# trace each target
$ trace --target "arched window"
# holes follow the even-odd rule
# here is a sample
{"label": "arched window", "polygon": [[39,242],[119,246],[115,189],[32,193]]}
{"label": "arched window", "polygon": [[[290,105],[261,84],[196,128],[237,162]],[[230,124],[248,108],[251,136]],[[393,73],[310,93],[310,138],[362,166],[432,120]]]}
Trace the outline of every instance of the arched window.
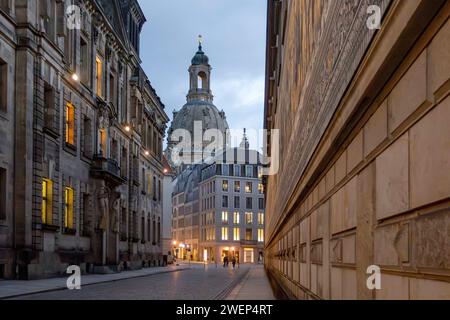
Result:
{"label": "arched window", "polygon": [[198,80],[197,87],[199,89],[206,89],[207,87],[207,77],[205,72],[201,71],[198,73],[197,82]]}

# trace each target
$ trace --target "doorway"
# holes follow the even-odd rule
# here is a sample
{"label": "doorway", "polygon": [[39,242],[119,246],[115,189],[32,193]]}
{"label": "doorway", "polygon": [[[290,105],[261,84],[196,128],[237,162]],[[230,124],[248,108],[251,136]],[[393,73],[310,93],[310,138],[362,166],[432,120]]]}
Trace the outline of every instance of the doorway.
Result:
{"label": "doorway", "polygon": [[254,250],[250,248],[244,248],[244,263],[254,263]]}

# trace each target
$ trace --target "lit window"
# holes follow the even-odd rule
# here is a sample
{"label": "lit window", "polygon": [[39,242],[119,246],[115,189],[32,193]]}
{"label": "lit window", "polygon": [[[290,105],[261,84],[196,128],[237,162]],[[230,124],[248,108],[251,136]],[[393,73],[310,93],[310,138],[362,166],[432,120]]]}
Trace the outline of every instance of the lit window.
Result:
{"label": "lit window", "polygon": [[245,215],[246,224],[252,224],[253,222],[253,213],[251,212],[246,212]]}
{"label": "lit window", "polygon": [[228,190],[228,182],[227,180],[223,180],[222,186],[222,190],[225,192],[229,191]]}
{"label": "lit window", "polygon": [[234,191],[238,193],[240,192],[240,183],[239,181],[235,181],[234,186]]}
{"label": "lit window", "polygon": [[107,157],[107,133],[105,129],[100,129],[100,153],[101,153],[103,157]]}
{"label": "lit window", "polygon": [[264,185],[261,183],[259,183],[258,186],[258,190],[260,194],[263,194],[264,192]]}
{"label": "lit window", "polygon": [[228,212],[224,211],[222,213],[222,223],[227,224],[228,224]]}
{"label": "lit window", "polygon": [[64,225],[66,229],[73,229],[74,223],[73,225],[74,219],[73,215],[74,199],[74,191],[71,187],[66,187],[65,190],[64,214]]}
{"label": "lit window", "polygon": [[52,223],[53,190],[53,183],[52,181],[47,179],[43,179],[42,186],[42,223],[47,225],[51,225]]}
{"label": "lit window", "polygon": [[222,239],[223,241],[227,241],[228,239],[228,227],[222,227]]}
{"label": "lit window", "polygon": [[258,241],[260,242],[264,242],[264,229],[258,229]]}
{"label": "lit window", "polygon": [[75,109],[73,105],[69,102],[66,105],[66,112],[65,127],[66,139],[66,143],[70,145],[75,145]]}
{"label": "lit window", "polygon": [[234,224],[239,224],[240,222],[240,213],[238,212],[234,212],[233,220]]}
{"label": "lit window", "polygon": [[147,174],[147,194],[150,195],[152,190],[151,189],[151,174]]}
{"label": "lit window", "polygon": [[99,97],[103,97],[103,63],[100,57],[97,56],[96,59],[96,84],[97,94]]}
{"label": "lit window", "polygon": [[246,182],[245,191],[247,193],[252,193],[252,182]]}
{"label": "lit window", "polygon": [[258,224],[260,225],[264,225],[264,213],[258,213]]}
{"label": "lit window", "polygon": [[234,228],[233,231],[233,240],[236,241],[240,241],[240,228]]}

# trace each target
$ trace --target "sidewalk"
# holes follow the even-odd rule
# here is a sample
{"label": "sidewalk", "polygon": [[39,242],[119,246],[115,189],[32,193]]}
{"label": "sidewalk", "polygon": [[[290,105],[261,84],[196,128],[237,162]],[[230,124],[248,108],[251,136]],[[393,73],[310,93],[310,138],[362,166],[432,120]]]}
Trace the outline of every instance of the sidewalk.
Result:
{"label": "sidewalk", "polygon": [[229,295],[226,300],[275,300],[275,298],[270,284],[268,280],[263,266],[259,265],[252,268],[248,274],[239,285],[237,285]]}
{"label": "sidewalk", "polygon": [[[36,280],[27,281],[15,280],[4,280],[0,281],[0,300],[4,299],[33,294],[51,291],[67,289],[66,282],[70,274],[66,277]],[[119,273],[103,275],[104,274],[96,274],[82,275],[81,280],[81,286],[117,281],[127,279],[143,277],[158,274],[180,271],[188,269],[190,268],[186,265],[183,264],[179,266],[157,267],[131,271],[126,271]]]}

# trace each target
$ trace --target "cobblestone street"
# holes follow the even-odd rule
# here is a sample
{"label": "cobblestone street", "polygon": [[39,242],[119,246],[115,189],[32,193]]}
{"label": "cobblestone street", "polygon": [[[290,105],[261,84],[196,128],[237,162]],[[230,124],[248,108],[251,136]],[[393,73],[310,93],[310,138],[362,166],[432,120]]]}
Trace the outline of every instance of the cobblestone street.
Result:
{"label": "cobblestone street", "polygon": [[[151,275],[144,277],[128,279],[104,283],[82,286],[82,290],[62,290],[22,296],[14,298],[20,300],[110,300],[110,299],[121,300],[199,300],[226,299],[234,289],[247,285],[252,286],[251,276],[252,269],[256,268],[262,270],[262,266],[253,267],[247,266],[242,266],[238,269],[225,269],[220,266],[210,265],[205,268],[203,265],[192,265],[190,269],[167,273]],[[272,296],[270,286],[266,285],[263,289],[265,298]],[[261,287],[257,287],[260,292],[255,292],[255,300],[261,293]],[[258,277],[266,277],[263,273],[257,272]],[[252,299],[247,294],[246,299]]]}

